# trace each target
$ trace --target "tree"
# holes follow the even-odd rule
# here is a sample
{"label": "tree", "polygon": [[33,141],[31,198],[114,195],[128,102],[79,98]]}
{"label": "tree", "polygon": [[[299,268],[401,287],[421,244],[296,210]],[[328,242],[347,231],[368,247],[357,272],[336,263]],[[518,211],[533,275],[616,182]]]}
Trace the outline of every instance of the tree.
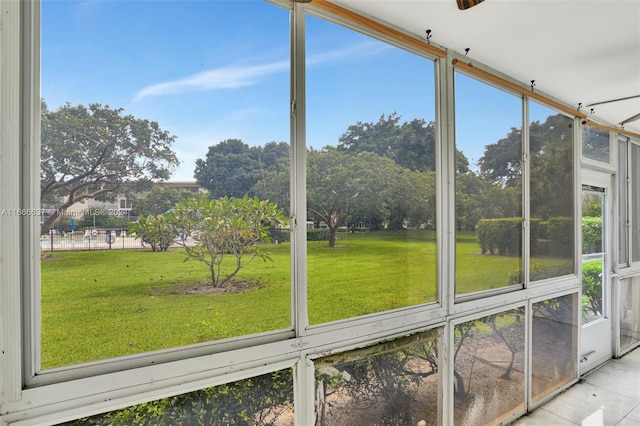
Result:
{"label": "tree", "polygon": [[176,138],[160,128],[157,122],[137,118],[123,113],[123,109],[114,109],[100,104],[80,105],[65,104],[55,111],[49,111],[44,101],[42,105],[41,156],[41,205],[55,207],[54,213],[42,224],[42,231],[46,233],[61,220],[65,210],[75,203],[87,198],[95,198],[99,200],[109,200],[119,192],[135,192],[148,187],[153,180],[166,180],[179,162],[171,147]]}
{"label": "tree", "polygon": [[182,200],[192,197],[194,195],[192,192],[185,190],[179,191],[174,188],[170,188],[154,187],[144,196],[136,199],[133,204],[134,211],[140,216],[157,215],[162,214],[173,208],[175,204]]}
{"label": "tree", "polygon": [[[268,254],[263,251],[259,245],[270,242],[270,227],[285,225],[285,217],[276,204],[266,200],[262,201],[257,198],[250,198],[245,194],[243,198],[231,198],[227,197],[211,200],[202,195],[179,202],[171,213],[171,219],[178,230],[193,238],[197,244],[193,245],[182,242],[188,257],[205,263],[209,268],[212,286],[219,287],[224,286],[243,268],[257,258],[268,259]],[[233,257],[234,262],[230,269],[223,269],[223,262],[227,256]]]}
{"label": "tree", "polygon": [[544,123],[536,122],[531,123],[530,129],[531,149],[531,215],[538,217],[547,217],[560,216],[573,217],[574,213],[573,188],[574,169],[573,164],[574,152],[573,145],[573,123],[572,119],[559,114],[548,116]]}
{"label": "tree", "polygon": [[486,145],[484,154],[479,160],[480,171],[484,174],[486,174],[494,180],[503,182],[505,186],[512,186],[521,184],[522,164],[522,137],[520,128],[512,128],[511,131],[505,138],[501,139],[494,144]]}
{"label": "tree", "polygon": [[355,154],[363,152],[372,152],[384,157],[393,158],[396,147],[401,135],[401,130],[398,124],[401,117],[395,112],[385,117],[383,113],[377,123],[363,122],[358,121],[355,125],[349,126],[347,130],[339,139],[338,149],[344,152]]}
{"label": "tree", "polygon": [[371,226],[383,223],[389,219],[392,207],[398,203],[397,199],[400,195],[401,173],[402,169],[391,160],[369,152],[352,155],[340,152],[334,148],[322,151],[309,151],[307,155],[307,206],[310,218],[325,222],[329,230],[329,247],[336,247],[337,231],[340,226],[345,225],[347,219],[366,222]]}
{"label": "tree", "polygon": [[132,224],[130,229],[127,234],[130,235],[135,234],[137,238],[140,238],[142,242],[150,245],[153,252],[166,252],[173,242],[176,236],[176,228],[170,221],[167,215],[160,214],[155,216],[151,215],[140,217],[137,222]]}
{"label": "tree", "polygon": [[[395,112],[387,116],[383,114],[376,123],[366,122],[359,122],[348,127],[347,131],[339,138],[338,150],[352,154],[364,152],[370,152],[392,159],[400,166],[413,171],[431,172],[436,170],[436,149],[435,134],[436,128],[434,122],[427,122],[423,119],[415,119],[400,124],[401,117]],[[456,169],[461,173],[467,172],[469,167],[468,160],[461,151],[456,150]]]}
{"label": "tree", "polygon": [[287,167],[289,160],[289,144],[282,142],[270,142],[262,146],[251,147],[238,139],[227,139],[215,145],[210,146],[205,159],[197,159],[194,175],[198,184],[210,191],[213,198],[217,198],[225,196],[232,197],[241,197],[245,194],[253,195],[254,185],[260,180]]}
{"label": "tree", "polygon": [[[531,212],[535,217],[573,216],[573,199],[567,192],[567,188],[572,188],[573,170],[573,133],[572,120],[558,113],[547,117],[544,122],[534,121],[529,125],[530,141],[531,197]],[[481,174],[507,187],[515,188],[522,186],[522,138],[520,129],[512,128],[509,134],[495,143],[486,146],[484,154],[479,160]]]}

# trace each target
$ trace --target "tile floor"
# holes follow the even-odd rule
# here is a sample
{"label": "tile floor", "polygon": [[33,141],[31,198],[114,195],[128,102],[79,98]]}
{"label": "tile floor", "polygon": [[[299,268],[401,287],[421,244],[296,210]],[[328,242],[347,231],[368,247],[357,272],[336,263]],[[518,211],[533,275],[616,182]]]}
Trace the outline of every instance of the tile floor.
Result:
{"label": "tile floor", "polygon": [[514,425],[521,426],[570,426],[574,425],[591,426],[640,426],[640,347],[618,359],[612,360],[584,377],[579,383],[573,386],[530,414],[518,420]]}

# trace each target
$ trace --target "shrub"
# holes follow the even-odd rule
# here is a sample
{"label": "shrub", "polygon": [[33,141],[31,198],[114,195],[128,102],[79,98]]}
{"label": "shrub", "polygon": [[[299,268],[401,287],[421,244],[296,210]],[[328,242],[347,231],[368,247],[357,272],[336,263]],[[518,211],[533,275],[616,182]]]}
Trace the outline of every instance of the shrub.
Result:
{"label": "shrub", "polygon": [[[221,287],[231,280],[242,268],[246,268],[254,259],[260,258],[264,260],[270,259],[268,253],[259,248],[262,244],[271,242],[270,229],[284,225],[286,220],[281,209],[274,203],[267,200],[261,201],[257,197],[251,198],[246,195],[242,198],[225,197],[218,199],[210,200],[204,196],[199,196],[179,202],[170,214],[172,222],[176,224],[176,229],[180,229],[196,241],[194,245],[182,243],[188,258],[203,262],[207,265],[210,273],[212,286]],[[228,270],[222,267],[226,256],[233,258],[233,266]]]}
{"label": "shrub", "polygon": [[176,230],[165,215],[158,215],[156,216],[150,215],[146,217],[141,216],[137,222],[132,224],[127,234],[131,235],[135,233],[137,237],[141,239],[143,243],[149,244],[154,252],[167,251],[173,242],[176,235]]}
{"label": "shrub", "polygon": [[517,256],[521,254],[522,236],[522,218],[503,218],[501,219],[481,219],[476,226],[476,234],[483,254],[489,253],[493,254]]}
{"label": "shrub", "polygon": [[572,258],[574,249],[574,222],[572,217],[551,217],[548,222],[549,249],[551,257]]}
{"label": "shrub", "polygon": [[583,262],[582,269],[582,279],[583,301],[582,306],[584,316],[588,310],[594,315],[598,315],[602,314],[602,261]]}
{"label": "shrub", "polygon": [[329,236],[330,234],[329,229],[323,228],[319,228],[321,229],[307,229],[307,241],[327,241],[329,240]]}
{"label": "shrub", "polygon": [[598,217],[582,217],[582,253],[584,254],[600,252],[602,251],[602,219]]}

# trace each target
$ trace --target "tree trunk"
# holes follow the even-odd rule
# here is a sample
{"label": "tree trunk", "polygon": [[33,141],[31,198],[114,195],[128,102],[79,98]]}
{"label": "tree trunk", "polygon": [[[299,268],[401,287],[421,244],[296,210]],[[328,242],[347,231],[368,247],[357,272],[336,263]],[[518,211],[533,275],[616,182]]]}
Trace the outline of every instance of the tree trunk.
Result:
{"label": "tree trunk", "polygon": [[338,226],[333,226],[335,227],[329,227],[329,246],[330,248],[334,248],[336,247],[337,237],[337,232]]}
{"label": "tree trunk", "polygon": [[48,235],[51,229],[53,229],[62,221],[64,212],[60,209],[55,209],[53,214],[46,219],[41,225],[41,235]]}

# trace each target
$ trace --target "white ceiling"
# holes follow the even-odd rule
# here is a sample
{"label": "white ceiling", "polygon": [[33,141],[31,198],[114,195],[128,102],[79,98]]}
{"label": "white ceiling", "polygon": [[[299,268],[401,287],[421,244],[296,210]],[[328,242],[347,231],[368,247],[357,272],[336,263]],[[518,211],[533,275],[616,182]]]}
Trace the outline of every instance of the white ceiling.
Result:
{"label": "white ceiling", "polygon": [[[613,125],[640,113],[640,98],[593,106],[593,115],[587,105],[608,100],[640,95],[640,0],[487,0],[465,11],[458,10],[455,0],[331,0],[335,3],[386,23],[422,38],[426,37],[426,30],[431,29],[431,43],[463,54],[469,48],[468,57],[528,85],[531,80],[535,80],[535,89],[570,105],[583,104],[582,111],[594,119]],[[640,120],[625,124],[623,129],[640,134]]]}

